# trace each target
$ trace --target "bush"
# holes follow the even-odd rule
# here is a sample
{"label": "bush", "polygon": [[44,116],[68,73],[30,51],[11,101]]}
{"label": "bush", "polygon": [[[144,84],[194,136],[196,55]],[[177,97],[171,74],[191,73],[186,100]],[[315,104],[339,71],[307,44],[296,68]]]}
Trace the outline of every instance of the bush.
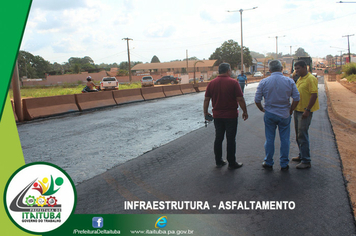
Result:
{"label": "bush", "polygon": [[342,68],[343,73],[342,78],[346,78],[348,81],[349,82],[356,82],[356,63],[349,63],[345,65]]}
{"label": "bush", "polygon": [[345,77],[348,81],[349,82],[356,82],[356,74],[351,74],[353,75],[350,75],[346,77]]}
{"label": "bush", "polygon": [[120,90],[128,89],[141,88],[141,83],[137,82],[136,83],[126,84],[120,84],[119,87]]}
{"label": "bush", "polygon": [[349,76],[355,74],[356,74],[356,63],[349,63],[347,64],[342,67],[342,71],[347,75],[345,76]]}

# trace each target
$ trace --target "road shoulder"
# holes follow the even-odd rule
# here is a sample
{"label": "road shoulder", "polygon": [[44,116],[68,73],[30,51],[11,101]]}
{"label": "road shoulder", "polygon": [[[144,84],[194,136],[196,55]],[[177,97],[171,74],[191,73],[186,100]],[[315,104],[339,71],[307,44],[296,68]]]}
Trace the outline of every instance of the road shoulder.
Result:
{"label": "road shoulder", "polygon": [[[356,128],[354,119],[356,119],[356,110],[351,108],[350,103],[356,104],[356,94],[351,92],[346,88],[337,82],[329,82],[325,80],[328,100],[328,112],[331,124],[334,132],[338,150],[342,163],[342,169],[346,184],[353,210],[355,217],[356,207],[356,163],[354,159],[356,155]],[[342,102],[347,100],[350,102]]]}

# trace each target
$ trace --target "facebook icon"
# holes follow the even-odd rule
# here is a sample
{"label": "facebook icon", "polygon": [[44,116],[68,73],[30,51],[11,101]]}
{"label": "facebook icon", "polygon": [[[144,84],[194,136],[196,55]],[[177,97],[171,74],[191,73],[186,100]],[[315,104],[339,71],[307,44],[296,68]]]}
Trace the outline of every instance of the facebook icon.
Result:
{"label": "facebook icon", "polygon": [[103,218],[101,217],[93,217],[92,220],[92,224],[93,228],[102,228],[103,226]]}

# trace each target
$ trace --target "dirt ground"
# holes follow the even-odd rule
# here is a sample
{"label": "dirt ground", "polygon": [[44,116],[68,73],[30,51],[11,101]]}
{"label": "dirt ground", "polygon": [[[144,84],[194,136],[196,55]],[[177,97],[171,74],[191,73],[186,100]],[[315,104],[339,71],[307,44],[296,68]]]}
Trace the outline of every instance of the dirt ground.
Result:
{"label": "dirt ground", "polygon": [[[329,105],[329,115],[333,128],[335,135],[338,148],[340,155],[342,161],[343,171],[347,184],[347,188],[349,192],[350,200],[352,203],[354,214],[355,217],[356,213],[356,163],[355,159],[356,155],[356,129],[344,123],[336,118]],[[356,83],[351,83],[339,81],[340,83],[351,91],[356,93]],[[354,107],[349,109],[355,109]]]}

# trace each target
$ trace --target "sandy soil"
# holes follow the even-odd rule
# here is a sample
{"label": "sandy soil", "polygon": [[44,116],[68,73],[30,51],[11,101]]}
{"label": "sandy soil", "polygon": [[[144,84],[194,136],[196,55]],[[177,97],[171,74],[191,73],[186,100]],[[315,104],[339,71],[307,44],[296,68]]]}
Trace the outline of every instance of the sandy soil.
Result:
{"label": "sandy soil", "polygon": [[[335,135],[338,148],[340,155],[342,161],[343,171],[347,184],[347,188],[349,192],[350,200],[352,203],[354,214],[356,216],[356,163],[355,159],[356,155],[356,129],[344,123],[336,118],[329,105],[329,115],[333,128]],[[341,84],[356,94],[356,83],[351,83],[339,81]],[[349,109],[354,109],[353,107]]]}

